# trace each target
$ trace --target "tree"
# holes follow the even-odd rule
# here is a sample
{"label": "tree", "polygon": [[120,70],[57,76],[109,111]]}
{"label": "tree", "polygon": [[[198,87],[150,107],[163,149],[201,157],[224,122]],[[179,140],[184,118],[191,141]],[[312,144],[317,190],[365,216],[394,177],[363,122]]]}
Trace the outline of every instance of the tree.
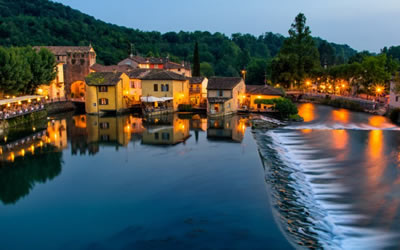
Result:
{"label": "tree", "polygon": [[333,47],[327,42],[326,41],[322,41],[319,46],[318,49],[320,57],[320,63],[322,67],[329,66],[327,67],[334,65],[335,61],[335,51]]}
{"label": "tree", "polygon": [[272,65],[274,80],[280,82],[288,84],[292,84],[295,82],[299,85],[306,77],[310,77],[320,66],[319,53],[311,34],[310,28],[306,24],[306,17],[301,13],[296,16],[296,17],[289,31],[289,38],[286,39],[276,58],[273,60]]}
{"label": "tree", "polygon": [[25,88],[24,92],[28,94],[33,94],[40,84],[49,85],[55,78],[57,74],[56,69],[56,61],[54,55],[47,49],[43,48],[38,52],[30,48],[26,48],[27,53],[26,54],[28,58],[30,69],[32,75],[32,79],[30,80]]}
{"label": "tree", "polygon": [[194,49],[193,58],[193,73],[192,75],[196,77],[196,76],[200,76],[200,62],[199,55],[198,42],[196,41]]}
{"label": "tree", "polygon": [[257,85],[264,84],[266,80],[267,61],[264,59],[253,59],[249,64],[249,65],[247,69],[246,84],[252,84]]}
{"label": "tree", "polygon": [[215,75],[213,68],[210,64],[206,62],[202,62],[200,65],[201,72],[201,76],[204,76],[208,78]]}

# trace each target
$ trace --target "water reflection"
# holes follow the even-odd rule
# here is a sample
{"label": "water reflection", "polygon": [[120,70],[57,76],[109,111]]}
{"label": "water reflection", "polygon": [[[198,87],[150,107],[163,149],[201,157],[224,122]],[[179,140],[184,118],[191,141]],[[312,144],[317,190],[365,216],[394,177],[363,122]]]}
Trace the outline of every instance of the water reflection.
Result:
{"label": "water reflection", "polygon": [[142,139],[142,143],[148,145],[175,145],[179,143],[185,142],[190,136],[189,131],[189,120],[179,119],[177,114],[168,115],[154,118],[147,118],[144,124],[147,129],[143,132]]}
{"label": "water reflection", "polygon": [[236,142],[242,142],[246,128],[247,119],[237,116],[232,116],[234,117],[229,117],[209,118],[208,122],[207,137],[210,140],[216,140]]}

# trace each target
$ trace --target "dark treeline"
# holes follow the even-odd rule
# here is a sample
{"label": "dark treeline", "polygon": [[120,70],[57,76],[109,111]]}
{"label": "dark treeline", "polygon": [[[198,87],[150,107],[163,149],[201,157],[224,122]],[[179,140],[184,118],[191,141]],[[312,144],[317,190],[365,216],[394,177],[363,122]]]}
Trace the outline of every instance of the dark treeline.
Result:
{"label": "dark treeline", "polygon": [[[145,32],[135,29],[127,28],[103,22],[64,5],[44,0],[33,0],[29,1],[21,0],[0,0],[0,45],[6,46],[47,45],[87,45],[91,42],[98,55],[98,62],[108,65],[114,64],[127,57],[131,50],[131,44],[133,44],[134,52],[145,56],[168,56],[174,61],[178,62],[182,60],[193,61],[194,42],[198,42],[201,73],[206,76],[216,75],[225,76],[238,76],[244,67],[248,71],[247,78],[247,83],[263,83],[266,76],[271,77],[270,66],[271,61],[278,53],[285,39],[281,34],[266,33],[257,37],[249,34],[234,34],[230,37],[221,33],[199,32],[170,32],[163,34],[159,32]],[[313,38],[317,46],[321,48],[321,63],[330,65],[344,63],[357,52],[348,46],[329,43],[319,38]]]}

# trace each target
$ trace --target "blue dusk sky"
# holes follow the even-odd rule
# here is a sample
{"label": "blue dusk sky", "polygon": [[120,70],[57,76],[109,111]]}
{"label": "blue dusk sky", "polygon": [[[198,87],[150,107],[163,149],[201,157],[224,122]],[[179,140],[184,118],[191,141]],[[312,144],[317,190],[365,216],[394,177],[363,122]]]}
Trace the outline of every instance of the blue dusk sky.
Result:
{"label": "blue dusk sky", "polygon": [[163,33],[170,31],[201,31],[220,32],[230,35],[234,33],[249,33],[257,36],[265,32],[272,32],[286,35],[291,23],[296,15],[301,11],[305,14],[313,36],[318,36],[331,42],[349,45],[358,50],[368,50],[377,52],[385,46],[400,45],[400,35],[398,18],[400,14],[400,0],[261,0],[177,0],[68,0],[54,0],[110,23],[135,28],[146,31],[159,31]]}

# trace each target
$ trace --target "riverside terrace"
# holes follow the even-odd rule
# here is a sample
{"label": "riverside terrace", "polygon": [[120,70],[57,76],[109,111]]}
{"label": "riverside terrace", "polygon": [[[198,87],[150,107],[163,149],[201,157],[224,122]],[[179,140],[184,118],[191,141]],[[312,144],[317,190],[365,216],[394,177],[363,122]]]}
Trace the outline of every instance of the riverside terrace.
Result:
{"label": "riverside terrace", "polygon": [[13,98],[0,100],[0,119],[5,119],[3,120],[9,119],[39,111],[45,109],[44,102],[44,97],[36,95],[30,95],[28,96],[15,97]]}

